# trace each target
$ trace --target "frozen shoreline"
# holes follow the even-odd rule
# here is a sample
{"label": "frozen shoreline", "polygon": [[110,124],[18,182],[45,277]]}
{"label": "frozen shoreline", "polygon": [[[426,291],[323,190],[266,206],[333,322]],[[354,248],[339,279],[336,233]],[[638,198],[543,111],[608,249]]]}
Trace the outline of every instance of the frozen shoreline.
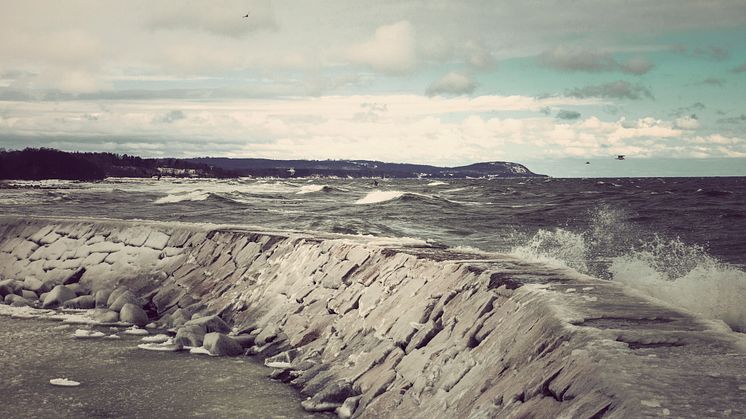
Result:
{"label": "frozen shoreline", "polygon": [[[486,261],[477,255],[456,255],[447,250],[393,243],[374,244],[361,237],[283,233],[258,233],[246,229],[177,223],[36,219],[0,218],[0,264],[3,277],[43,276],[45,280],[64,280],[92,254],[106,253],[100,262],[85,266],[80,282],[93,288],[125,285],[154,306],[154,321],[168,323],[177,309],[197,308],[201,315],[216,314],[255,339],[250,352],[265,358],[276,370],[275,377],[301,388],[307,410],[335,410],[341,416],[426,417],[436,415],[479,416],[532,414],[542,416],[638,416],[668,414],[675,416],[745,414],[743,391],[738,388],[746,383],[744,335],[732,333],[721,323],[700,319],[649,299],[622,285],[497,255]],[[27,254],[13,254],[29,241]]]}

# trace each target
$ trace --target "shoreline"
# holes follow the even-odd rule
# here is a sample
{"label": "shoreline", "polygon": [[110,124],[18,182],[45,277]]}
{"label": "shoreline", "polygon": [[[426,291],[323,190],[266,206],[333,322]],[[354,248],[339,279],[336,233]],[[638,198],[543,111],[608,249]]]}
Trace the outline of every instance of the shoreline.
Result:
{"label": "shoreline", "polygon": [[[79,281],[92,289],[125,285],[155,308],[149,320],[167,322],[176,311],[199,306],[199,316],[217,315],[238,331],[255,339],[250,350],[276,369],[274,376],[301,389],[307,410],[335,411],[342,417],[426,417],[446,412],[450,415],[635,416],[666,414],[685,416],[727,406],[734,413],[746,413],[742,390],[746,352],[743,337],[725,331],[715,322],[705,321],[646,298],[621,285],[496,255],[488,260],[459,257],[443,249],[372,244],[362,238],[347,241],[339,236],[259,232],[228,226],[111,220],[1,217],[0,222],[0,259],[3,277],[44,276],[49,280],[64,279],[73,273],[72,265],[86,268]],[[74,257],[82,249],[106,253],[100,263],[83,266],[84,257]],[[29,249],[27,254],[12,254],[24,242]],[[715,372],[720,378],[713,384],[706,378]],[[691,372],[673,367],[688,364]],[[702,379],[691,380],[695,369]],[[706,392],[699,388],[708,380]]]}

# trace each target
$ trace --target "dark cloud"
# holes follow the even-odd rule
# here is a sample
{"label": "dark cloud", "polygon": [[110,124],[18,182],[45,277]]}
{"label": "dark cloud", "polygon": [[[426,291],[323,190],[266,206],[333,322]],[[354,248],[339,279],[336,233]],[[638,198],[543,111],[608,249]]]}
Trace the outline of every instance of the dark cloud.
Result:
{"label": "dark cloud", "polygon": [[743,64],[732,69],[732,72],[735,73],[742,73],[746,72],[746,63]]}
{"label": "dark cloud", "polygon": [[695,84],[704,85],[708,85],[722,87],[726,82],[726,80],[722,78],[710,77],[709,77]]}
{"label": "dark cloud", "polygon": [[741,124],[746,123],[746,114],[741,114],[741,115],[733,117],[724,118],[718,119],[717,123],[730,124]]}
{"label": "dark cloud", "polygon": [[634,57],[623,63],[619,64],[619,68],[620,68],[622,72],[635,75],[640,75],[645,74],[651,70],[655,65],[643,57]]}
{"label": "dark cloud", "polygon": [[540,112],[544,115],[549,116],[551,113],[551,108],[547,106],[540,108]]}
{"label": "dark cloud", "polygon": [[575,120],[580,118],[581,114],[580,113],[576,111],[565,110],[561,110],[557,113],[556,117],[559,119],[568,120]]}
{"label": "dark cloud", "polygon": [[714,61],[722,61],[728,58],[730,54],[728,50],[717,46],[697,47],[691,48],[681,44],[677,44],[671,47],[671,51],[678,54]]}
{"label": "dark cloud", "polygon": [[672,116],[677,116],[677,117],[703,111],[706,107],[706,105],[700,102],[696,102],[691,105],[680,107],[673,110],[670,114]]}
{"label": "dark cloud", "polygon": [[596,73],[599,72],[614,72],[618,71],[629,74],[640,75],[648,73],[655,65],[643,57],[634,57],[624,62],[619,62],[610,54],[603,52],[585,49],[569,48],[561,46],[541,53],[538,57],[540,63],[547,67],[562,71],[575,71]]}
{"label": "dark cloud", "polygon": [[650,99],[654,98],[650,90],[646,87],[638,83],[632,83],[622,80],[597,85],[593,85],[572,89],[565,92],[567,96],[582,98],[594,97],[637,100],[646,98]]}
{"label": "dark cloud", "polygon": [[476,84],[470,76],[465,74],[455,72],[451,72],[430,84],[426,91],[426,96],[445,95],[462,95],[472,93],[476,87]]}

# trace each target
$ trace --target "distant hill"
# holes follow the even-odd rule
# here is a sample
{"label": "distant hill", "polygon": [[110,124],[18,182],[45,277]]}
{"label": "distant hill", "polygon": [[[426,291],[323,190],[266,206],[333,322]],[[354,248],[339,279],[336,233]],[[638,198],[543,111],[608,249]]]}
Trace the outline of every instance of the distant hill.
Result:
{"label": "distant hill", "polygon": [[104,179],[106,177],[150,177],[164,175],[186,177],[237,177],[235,173],[218,168],[213,168],[200,164],[181,159],[150,159],[133,156],[110,153],[84,153],[78,152],[72,153],[46,148],[35,149],[29,148],[19,151],[0,151],[0,179],[34,180],[51,179],[80,180],[88,181]]}
{"label": "distant hill", "polygon": [[243,176],[305,177],[309,176],[370,177],[405,178],[427,177],[436,178],[468,178],[541,177],[546,175],[537,175],[521,164],[509,162],[488,162],[456,167],[442,167],[427,165],[400,163],[390,163],[366,160],[280,160],[245,158],[218,158],[206,157],[202,158],[189,159],[189,161],[235,172]]}
{"label": "distant hill", "polygon": [[110,153],[72,153],[46,148],[28,148],[20,151],[0,151],[0,179],[39,180],[43,179],[98,180],[108,177],[143,177],[166,176],[189,177],[216,177],[220,178],[244,176],[263,177],[307,177],[312,176],[414,178],[422,177],[435,178],[492,178],[545,176],[535,174],[522,165],[509,162],[489,162],[457,167],[441,167],[426,165],[360,160],[279,160],[244,158],[235,159],[210,157],[187,159],[163,158],[148,158]]}

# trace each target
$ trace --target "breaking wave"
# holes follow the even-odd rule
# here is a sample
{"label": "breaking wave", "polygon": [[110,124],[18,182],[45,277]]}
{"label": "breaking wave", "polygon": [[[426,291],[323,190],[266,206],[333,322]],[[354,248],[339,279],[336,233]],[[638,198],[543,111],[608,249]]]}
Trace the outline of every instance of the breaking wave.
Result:
{"label": "breaking wave", "polygon": [[199,190],[196,191],[175,193],[159,198],[154,201],[155,204],[163,204],[176,203],[186,201],[202,201],[206,200],[211,196],[210,192]]}
{"label": "breaking wave", "polygon": [[366,196],[355,201],[355,204],[359,205],[364,204],[372,204],[390,201],[400,198],[405,195],[405,192],[393,190],[394,191],[374,191],[367,194]]}
{"label": "breaking wave", "polygon": [[586,231],[576,232],[561,228],[550,230],[540,230],[519,245],[512,247],[510,254],[523,259],[559,267],[567,267],[582,273],[621,282],[647,295],[704,317],[723,321],[735,331],[746,332],[746,306],[743,302],[743,297],[746,293],[746,272],[735,266],[720,262],[709,254],[703,247],[686,243],[678,238],[671,239],[658,236],[646,237],[631,231],[631,227],[621,220],[621,212],[603,208],[596,212],[592,223]]}

